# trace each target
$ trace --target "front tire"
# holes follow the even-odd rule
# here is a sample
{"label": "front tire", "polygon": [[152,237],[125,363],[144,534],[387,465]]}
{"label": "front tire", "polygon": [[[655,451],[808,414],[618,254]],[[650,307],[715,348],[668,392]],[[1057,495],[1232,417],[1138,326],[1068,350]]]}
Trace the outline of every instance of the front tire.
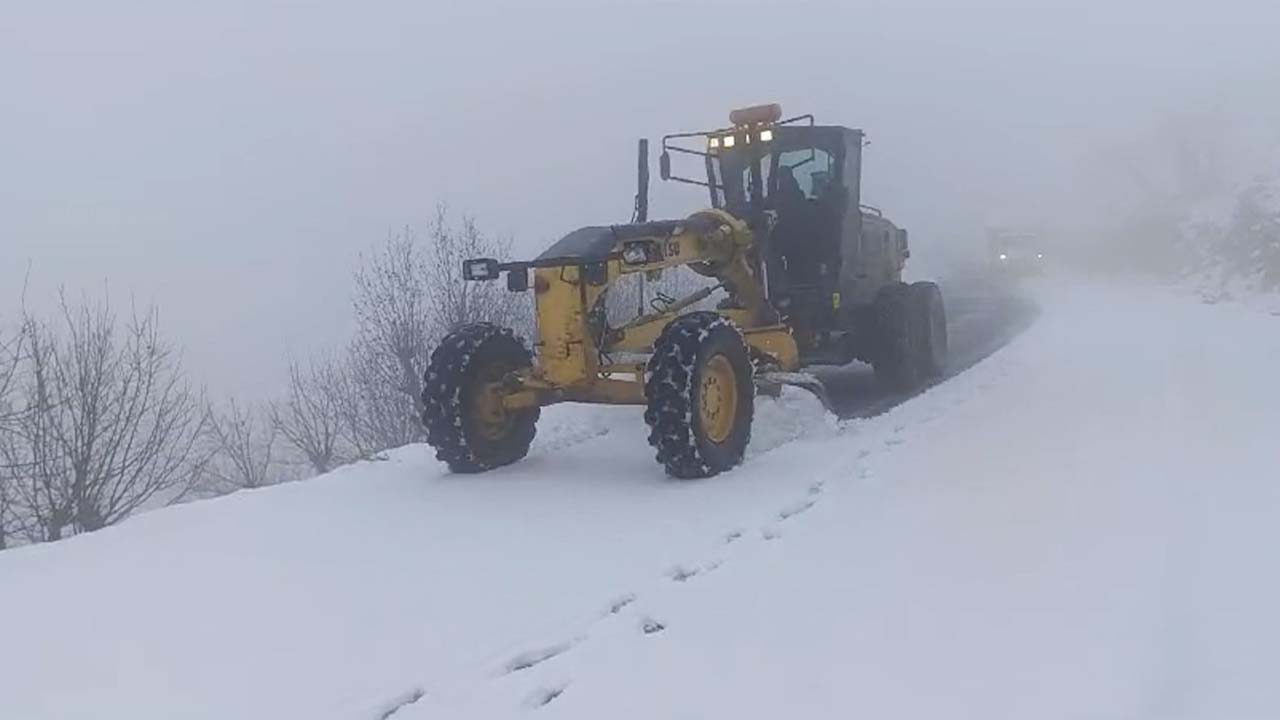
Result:
{"label": "front tire", "polygon": [[750,438],[754,393],[753,369],[747,345],[737,327],[730,321],[713,312],[695,312],[678,317],[667,325],[656,342],[647,369],[645,420],[650,429],[649,442],[657,451],[656,457],[670,475],[679,478],[702,478],[712,476],[740,464]]}
{"label": "front tire", "polygon": [[521,340],[509,329],[489,323],[475,323],[461,328],[446,336],[432,354],[424,379],[422,421],[427,431],[427,442],[435,448],[437,458],[457,473],[477,473],[515,462],[526,455],[536,432],[540,408],[508,409],[503,406],[497,387],[508,373],[531,367],[532,356]]}

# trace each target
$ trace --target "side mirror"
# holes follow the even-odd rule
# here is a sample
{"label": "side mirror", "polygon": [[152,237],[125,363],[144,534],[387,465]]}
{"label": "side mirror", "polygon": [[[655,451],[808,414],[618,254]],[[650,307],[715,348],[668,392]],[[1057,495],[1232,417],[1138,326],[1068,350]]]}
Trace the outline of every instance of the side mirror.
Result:
{"label": "side mirror", "polygon": [[659,158],[660,177],[665,181],[670,179],[671,175],[671,165],[669,152],[664,149]]}

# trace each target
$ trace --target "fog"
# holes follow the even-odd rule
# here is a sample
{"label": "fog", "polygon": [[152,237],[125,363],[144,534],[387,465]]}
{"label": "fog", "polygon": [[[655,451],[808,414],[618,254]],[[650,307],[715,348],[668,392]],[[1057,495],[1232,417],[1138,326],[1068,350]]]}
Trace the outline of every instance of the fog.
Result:
{"label": "fog", "polygon": [[[343,344],[350,335],[351,271],[360,253],[398,227],[424,225],[442,201],[529,255],[571,228],[628,219],[634,190],[634,139],[720,126],[733,106],[777,101],[787,114],[814,113],[820,122],[863,127],[868,133],[863,196],[912,231],[916,262],[936,270],[973,252],[989,222],[1042,222],[1098,207],[1083,200],[1126,192],[1110,161],[1139,143],[1146,158],[1160,155],[1157,130],[1186,117],[1204,118],[1207,138],[1226,133],[1274,144],[1280,81],[1279,9],[1272,3],[845,3],[489,2],[451,3],[5,3],[0,36],[0,308],[16,308],[24,290],[28,306],[50,306],[58,289],[159,306],[166,333],[184,348],[188,370],[212,390],[259,397],[275,393],[289,357]],[[697,188],[656,184],[651,203],[653,216],[680,216],[705,202]],[[1248,173],[1261,155],[1246,149],[1229,156]]]}

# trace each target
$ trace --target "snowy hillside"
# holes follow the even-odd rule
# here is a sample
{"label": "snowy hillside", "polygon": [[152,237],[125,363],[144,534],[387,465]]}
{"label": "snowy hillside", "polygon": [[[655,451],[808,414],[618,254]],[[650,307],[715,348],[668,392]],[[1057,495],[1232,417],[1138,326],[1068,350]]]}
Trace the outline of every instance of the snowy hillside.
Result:
{"label": "snowy hillside", "polygon": [[0,718],[42,718],[612,718],[1275,717],[1280,707],[1273,669],[1280,658],[1280,587],[1269,558],[1280,537],[1275,359],[1280,356],[1280,317],[1232,305],[1208,305],[1161,291],[1045,286],[1040,320],[1008,346],[966,372],[875,418],[837,423],[804,393],[760,400],[747,464],[710,480],[683,482],[662,477],[636,409],[556,407],[545,412],[533,453],[524,463],[480,476],[448,476],[422,446],[308,481],[150,513],[111,529],[0,554]]}

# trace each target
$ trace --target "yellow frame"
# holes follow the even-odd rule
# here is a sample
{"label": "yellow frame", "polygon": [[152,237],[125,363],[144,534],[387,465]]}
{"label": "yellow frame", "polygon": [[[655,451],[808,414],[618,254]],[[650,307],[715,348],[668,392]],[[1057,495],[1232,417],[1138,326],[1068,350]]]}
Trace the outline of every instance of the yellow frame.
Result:
{"label": "yellow frame", "polygon": [[[590,283],[580,263],[535,268],[533,282],[539,339],[535,346],[536,362],[533,368],[521,372],[504,385],[503,405],[514,408],[568,401],[614,404],[644,404],[644,363],[627,362],[603,365],[588,329],[588,314],[608,287],[627,274],[687,265],[731,288],[740,308],[717,311],[740,327],[748,345],[772,358],[781,370],[792,371],[799,367],[799,351],[789,328],[780,324],[764,295],[763,282],[756,278],[747,254],[754,240],[746,224],[723,210],[703,210],[691,216],[669,234],[627,239],[626,243],[649,242],[660,251],[660,260],[631,265],[621,261],[621,243],[605,258],[603,283]],[[633,320],[603,342],[604,355],[614,352],[649,353],[662,329],[703,291],[675,302],[670,311],[653,313]]]}

